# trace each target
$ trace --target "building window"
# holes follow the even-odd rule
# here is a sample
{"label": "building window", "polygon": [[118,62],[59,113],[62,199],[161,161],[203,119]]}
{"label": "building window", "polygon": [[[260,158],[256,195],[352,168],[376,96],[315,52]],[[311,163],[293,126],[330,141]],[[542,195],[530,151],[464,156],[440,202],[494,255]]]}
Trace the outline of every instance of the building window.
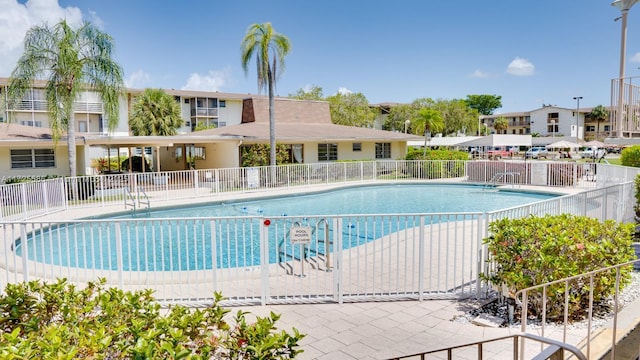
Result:
{"label": "building window", "polygon": [[590,125],[586,127],[586,131],[589,132],[594,132],[596,131],[596,127],[591,125]]}
{"label": "building window", "polygon": [[353,143],[352,146],[352,151],[355,152],[359,152],[362,150],[362,146],[361,143]]}
{"label": "building window", "polygon": [[42,121],[33,121],[29,120],[31,121],[20,121],[21,125],[27,126],[38,127],[42,127]]}
{"label": "building window", "polygon": [[55,154],[53,149],[13,149],[10,151],[11,161],[11,169],[37,168],[50,168],[55,167]]}
{"label": "building window", "polygon": [[189,98],[185,98],[184,101],[185,104],[189,104],[190,103],[190,99]]}
{"label": "building window", "polygon": [[375,155],[376,159],[390,159],[391,157],[391,144],[389,143],[376,143],[375,146]]}
{"label": "building window", "polygon": [[226,101],[224,100],[219,100],[219,107],[221,108],[226,107]]}
{"label": "building window", "polygon": [[318,144],[318,161],[337,161],[338,158],[337,153],[337,144]]}

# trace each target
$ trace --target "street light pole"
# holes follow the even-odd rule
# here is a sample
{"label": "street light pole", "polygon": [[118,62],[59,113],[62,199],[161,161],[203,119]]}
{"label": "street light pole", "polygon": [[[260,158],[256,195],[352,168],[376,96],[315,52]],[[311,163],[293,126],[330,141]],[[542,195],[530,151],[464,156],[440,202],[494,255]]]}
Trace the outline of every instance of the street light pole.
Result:
{"label": "street light pole", "polygon": [[614,0],[611,5],[619,9],[622,13],[621,17],[622,21],[621,30],[621,42],[620,65],[618,99],[616,119],[616,134],[618,138],[622,138],[623,104],[625,68],[626,45],[627,23],[628,10],[640,0]]}
{"label": "street light pole", "polygon": [[573,97],[573,99],[577,101],[576,110],[576,140],[580,139],[579,138],[579,107],[580,99],[584,98],[581,96]]}
{"label": "street light pole", "polygon": [[552,130],[552,138],[555,138],[555,120],[551,120]]}

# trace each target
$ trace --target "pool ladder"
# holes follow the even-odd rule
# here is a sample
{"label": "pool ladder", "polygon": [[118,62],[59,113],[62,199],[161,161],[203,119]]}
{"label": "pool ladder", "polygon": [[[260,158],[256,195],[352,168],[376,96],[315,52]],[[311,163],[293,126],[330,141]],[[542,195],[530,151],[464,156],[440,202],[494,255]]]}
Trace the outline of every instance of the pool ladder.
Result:
{"label": "pool ladder", "polygon": [[146,205],[147,216],[150,212],[150,201],[148,196],[145,191],[143,187],[138,187],[135,195],[131,192],[129,188],[125,188],[126,193],[124,201],[125,209],[131,206],[132,210],[132,216],[135,216],[137,212],[137,209],[142,207],[142,205]]}
{"label": "pool ladder", "polygon": [[[330,247],[332,244],[330,237],[330,230],[328,221],[323,218],[318,221],[314,227],[312,227],[312,236],[316,233],[320,226],[324,226],[324,238],[317,239],[318,244],[324,243],[324,251],[319,251],[319,249],[307,249],[305,245],[301,245],[300,256],[296,255],[292,249],[291,253],[287,253],[285,250],[285,246],[286,240],[290,238],[289,232],[285,232],[285,236],[278,243],[278,263],[284,262],[288,260],[297,260],[302,262],[307,258],[307,254],[314,256],[324,256],[325,271],[329,272],[332,270],[331,257],[331,252]],[[294,226],[303,226],[300,222],[296,221],[291,224]],[[304,266],[302,266],[302,276],[304,276]]]}
{"label": "pool ladder", "polygon": [[511,179],[511,183],[512,185],[516,185],[520,175],[520,173],[516,172],[499,172],[495,174],[487,184],[487,187],[489,187],[493,188],[498,184],[499,180],[504,180],[501,182],[506,184],[509,183],[507,180]]}

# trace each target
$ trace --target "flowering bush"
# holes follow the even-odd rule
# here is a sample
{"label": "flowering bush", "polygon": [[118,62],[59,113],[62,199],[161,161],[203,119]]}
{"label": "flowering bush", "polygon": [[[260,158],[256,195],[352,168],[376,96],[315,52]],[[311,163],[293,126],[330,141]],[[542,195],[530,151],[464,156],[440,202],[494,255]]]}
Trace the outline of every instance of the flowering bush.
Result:
{"label": "flowering bush", "polygon": [[[506,287],[511,297],[519,290],[634,260],[635,256],[632,245],[633,224],[619,224],[610,220],[600,222],[593,218],[565,214],[556,216],[532,217],[517,219],[503,219],[492,222],[489,226],[490,236],[483,241],[488,245],[491,261],[496,265],[491,273],[483,274],[484,278],[499,287]],[[570,281],[569,315],[573,319],[582,318],[589,305],[589,277]],[[563,316],[565,289],[563,283],[547,287],[547,318],[552,321]],[[601,302],[615,293],[615,271],[600,273],[594,277],[594,302]],[[528,292],[531,315],[538,316],[542,310],[542,287],[538,292]],[[629,282],[632,266],[621,269],[621,288]]]}
{"label": "flowering bush", "polygon": [[224,319],[229,311],[218,306],[222,296],[216,292],[212,306],[202,309],[191,310],[181,306],[176,306],[161,314],[160,305],[153,301],[151,289],[132,293],[113,288],[106,288],[104,280],[88,284],[85,288],[79,289],[62,279],[56,283],[48,284],[36,281],[17,284],[8,284],[0,300],[0,358],[5,359],[263,359],[293,359],[299,353],[298,342],[305,336],[293,328],[293,335],[284,331],[276,332],[275,322],[280,317],[273,313],[264,318],[258,317],[255,323],[248,324],[245,317],[246,312],[239,312],[235,317],[235,327]]}

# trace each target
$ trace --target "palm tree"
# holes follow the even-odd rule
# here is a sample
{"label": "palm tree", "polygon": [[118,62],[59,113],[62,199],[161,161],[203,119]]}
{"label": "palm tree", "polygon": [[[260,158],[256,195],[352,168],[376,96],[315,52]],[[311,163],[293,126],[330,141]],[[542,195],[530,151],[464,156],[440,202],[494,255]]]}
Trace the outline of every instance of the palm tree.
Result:
{"label": "palm tree", "polygon": [[129,128],[134,136],[168,136],[177,134],[177,129],[183,125],[184,121],[181,115],[180,104],[170,95],[161,89],[146,89],[143,93],[134,99],[132,106],[132,111],[129,120]]}
{"label": "palm tree", "polygon": [[499,134],[508,129],[509,124],[507,119],[501,116],[495,120],[493,125],[495,130]]}
{"label": "palm tree", "polygon": [[242,65],[246,75],[248,71],[248,64],[255,53],[256,59],[258,86],[259,90],[268,89],[269,105],[270,152],[270,166],[276,166],[276,139],[275,128],[274,95],[275,84],[278,77],[278,68],[284,69],[284,58],[289,53],[291,46],[288,38],[274,30],[270,22],[260,24],[253,24],[249,26],[241,44],[241,55]]}
{"label": "palm tree", "polygon": [[445,125],[443,118],[440,112],[436,110],[431,108],[426,107],[419,110],[416,117],[412,121],[412,128],[415,134],[418,135],[420,131],[424,131],[425,141],[424,146],[424,150],[423,155],[426,155],[427,141],[428,135],[433,132],[443,131]]}
{"label": "palm tree", "polygon": [[113,39],[107,34],[102,32],[89,22],[85,22],[76,30],[72,29],[64,19],[52,27],[44,26],[35,26],[28,30],[24,42],[24,51],[10,77],[8,85],[7,96],[12,109],[31,88],[34,80],[46,78],[45,90],[52,136],[55,144],[66,129],[69,158],[70,177],[77,176],[75,134],[76,128],[73,104],[80,92],[91,89],[100,93],[109,130],[115,129],[118,123],[119,96],[123,87],[122,68],[112,59]]}
{"label": "palm tree", "polygon": [[596,119],[597,124],[596,129],[596,140],[599,140],[599,125],[600,121],[605,120],[607,120],[609,116],[609,111],[602,105],[597,105],[597,106],[593,108],[589,115],[593,118]]}

